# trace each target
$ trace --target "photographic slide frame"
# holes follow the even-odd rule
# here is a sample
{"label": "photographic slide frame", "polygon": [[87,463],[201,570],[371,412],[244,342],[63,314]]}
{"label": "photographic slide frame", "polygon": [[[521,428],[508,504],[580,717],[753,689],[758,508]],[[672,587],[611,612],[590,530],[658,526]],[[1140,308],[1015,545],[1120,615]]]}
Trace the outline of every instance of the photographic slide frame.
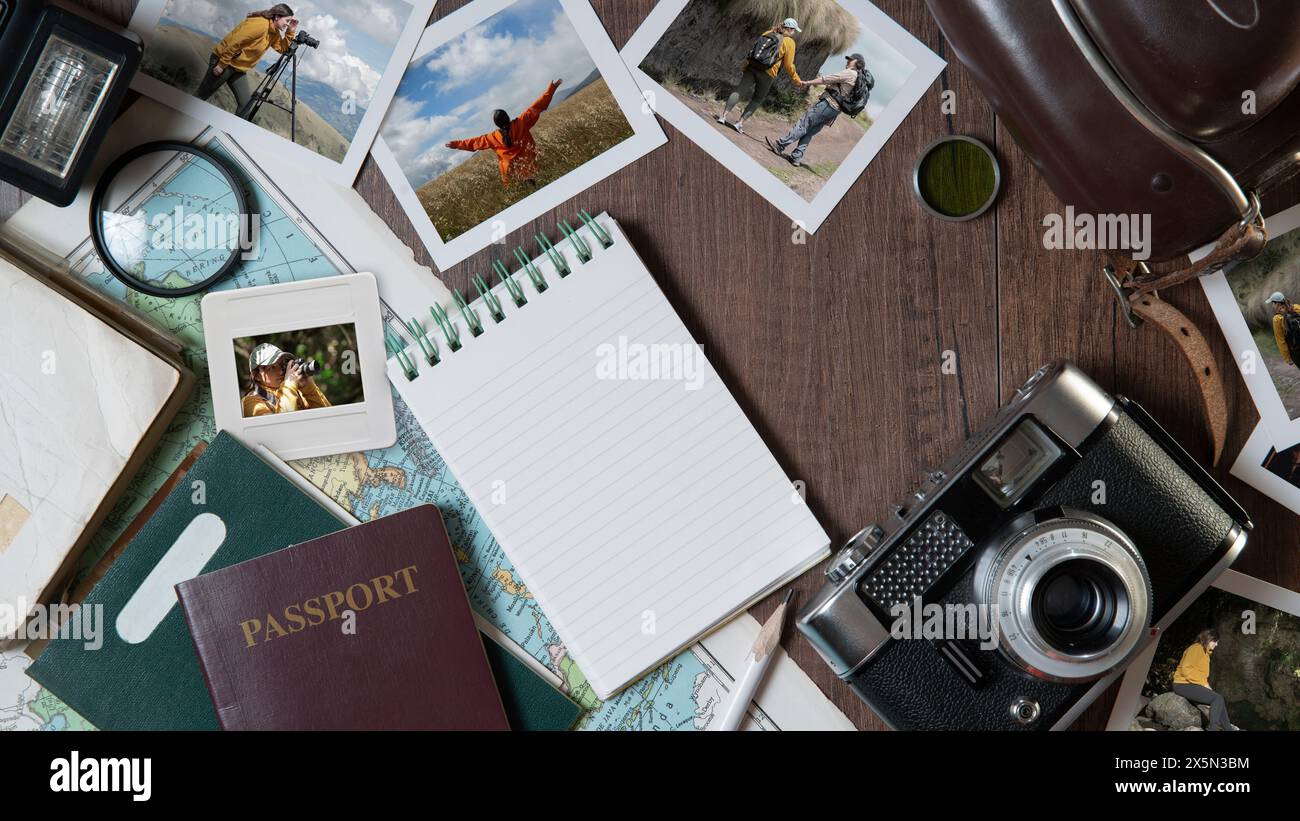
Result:
{"label": "photographic slide frame", "polygon": [[[284,461],[389,447],[396,441],[396,423],[386,370],[386,351],[377,280],[366,272],[209,293],[202,300],[204,334],[208,357],[216,426],[233,434],[250,448],[263,445]],[[299,410],[289,413],[244,417],[241,405],[242,387],[232,350],[235,339],[346,324],[354,325],[357,338],[357,363],[362,381],[362,400],[351,404]]]}

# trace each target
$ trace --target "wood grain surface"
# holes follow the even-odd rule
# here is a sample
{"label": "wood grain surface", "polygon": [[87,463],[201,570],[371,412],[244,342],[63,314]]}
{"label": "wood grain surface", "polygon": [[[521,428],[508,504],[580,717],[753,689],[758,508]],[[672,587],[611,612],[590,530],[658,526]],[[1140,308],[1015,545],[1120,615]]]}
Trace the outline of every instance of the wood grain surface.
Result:
{"label": "wood grain surface", "polygon": [[[945,461],[1040,364],[1061,356],[1077,362],[1106,389],[1136,398],[1199,458],[1209,453],[1193,378],[1173,346],[1152,329],[1131,330],[1123,323],[1091,253],[1043,249],[1041,218],[1063,209],[948,50],[921,0],[879,0],[880,8],[950,63],[815,236],[796,245],[791,222],[723,166],[664,122],[668,144],[560,207],[557,215],[606,209],[620,221],[657,280],[792,479],[804,481],[812,509],[837,545],[913,491],[925,469]],[[1229,476],[1227,470],[1258,418],[1200,288],[1193,283],[1163,295],[1205,330],[1228,382],[1231,434],[1218,477],[1251,513],[1257,526],[1235,569],[1292,589],[1300,589],[1296,515]],[[911,197],[910,168],[925,144],[948,132],[971,135],[991,144],[1003,164],[1003,189],[995,209],[968,223],[948,223],[926,216]],[[790,631],[783,645],[816,683],[860,729],[882,729],[884,724],[829,671],[806,640]],[[426,265],[432,263],[373,161],[368,159],[355,187]],[[654,5],[653,0],[592,0],[613,41],[620,48]],[[489,271],[493,253],[485,250],[442,274],[447,285],[467,291],[472,274]],[[135,0],[84,0],[84,5],[124,24]],[[1116,688],[1112,687],[1075,726],[1102,729]],[[1300,187],[1294,185],[1264,202],[1266,215],[1300,201]],[[797,601],[807,601],[823,582],[820,568],[797,581]],[[13,212],[25,195],[0,185],[0,218]],[[507,238],[509,244],[555,225],[550,214]],[[435,19],[464,5],[464,0],[438,0]],[[779,594],[752,609],[760,622],[776,607]],[[956,113],[941,113],[940,94],[955,91]],[[941,372],[944,351],[956,353],[956,374]]]}

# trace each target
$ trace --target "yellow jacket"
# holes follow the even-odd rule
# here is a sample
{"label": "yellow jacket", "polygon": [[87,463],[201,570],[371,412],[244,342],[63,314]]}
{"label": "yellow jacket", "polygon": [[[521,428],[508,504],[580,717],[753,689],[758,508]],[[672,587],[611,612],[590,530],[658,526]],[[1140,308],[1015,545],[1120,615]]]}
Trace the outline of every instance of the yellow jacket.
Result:
{"label": "yellow jacket", "polygon": [[246,418],[313,408],[330,407],[330,403],[312,378],[306,378],[298,383],[297,388],[291,388],[283,385],[276,391],[274,403],[256,392],[247,394],[242,399],[242,416]]}
{"label": "yellow jacket", "polygon": [[[794,59],[796,51],[796,44],[793,38],[782,35],[782,40],[779,50],[779,60],[765,71],[771,77],[775,78],[783,67],[795,83],[802,82],[794,65]],[[742,70],[749,66],[748,56],[742,64]],[[763,33],[762,37],[773,33],[774,29],[769,29]]]}
{"label": "yellow jacket", "polygon": [[282,35],[270,20],[259,16],[245,18],[213,49],[219,64],[241,72],[247,72],[255,66],[269,47],[281,53],[288,51],[297,30],[291,28]]}
{"label": "yellow jacket", "polygon": [[1173,675],[1173,684],[1190,684],[1209,687],[1210,653],[1199,642],[1191,645],[1185,650],[1181,660]]}
{"label": "yellow jacket", "polygon": [[[1283,315],[1279,314],[1274,314],[1272,318],[1272,324],[1276,344],[1283,359],[1289,364],[1294,364],[1294,355],[1289,349],[1286,341],[1285,326],[1285,321]],[[1300,311],[1300,304],[1293,304],[1293,310]]]}

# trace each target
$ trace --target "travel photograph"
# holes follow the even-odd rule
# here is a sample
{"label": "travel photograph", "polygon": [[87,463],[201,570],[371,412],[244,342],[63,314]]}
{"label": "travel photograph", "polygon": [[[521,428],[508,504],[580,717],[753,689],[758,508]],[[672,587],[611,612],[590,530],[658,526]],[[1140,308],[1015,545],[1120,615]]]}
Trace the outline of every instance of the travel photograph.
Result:
{"label": "travel photograph", "polygon": [[443,242],[448,242],[530,196],[633,136],[634,131],[560,0],[520,0],[420,56],[406,72],[380,134],[418,198],[419,205]]}

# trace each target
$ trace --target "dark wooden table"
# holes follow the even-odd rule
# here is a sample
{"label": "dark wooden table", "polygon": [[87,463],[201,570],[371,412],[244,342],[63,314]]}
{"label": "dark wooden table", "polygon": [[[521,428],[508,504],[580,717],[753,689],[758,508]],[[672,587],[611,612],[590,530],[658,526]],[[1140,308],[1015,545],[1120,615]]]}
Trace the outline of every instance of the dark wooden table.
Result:
{"label": "dark wooden table", "polygon": [[[1137,398],[1198,457],[1209,453],[1194,381],[1175,348],[1153,330],[1126,327],[1090,253],[1043,249],[1041,218],[1063,210],[945,45],[921,0],[877,0],[880,7],[950,64],[814,237],[795,245],[791,222],[719,163],[665,123],[669,143],[561,207],[558,213],[606,209],[619,219],[663,289],[792,479],[803,480],[812,509],[837,545],[914,490],[924,468],[944,462],[1039,364],[1061,356],[1077,362],[1105,388]],[[1227,452],[1217,474],[1256,521],[1256,530],[1235,569],[1292,589],[1300,589],[1296,515],[1228,475],[1227,469],[1258,418],[1199,286],[1192,284],[1163,295],[1205,329],[1227,379],[1232,422]],[[910,167],[925,144],[945,133],[969,134],[993,146],[1003,165],[1003,190],[995,209],[970,223],[952,224],[925,216],[908,188]],[[885,726],[830,672],[803,637],[788,634],[784,646],[860,729]],[[355,186],[425,264],[432,264],[380,173],[369,159]],[[611,37],[620,49],[654,4],[653,0],[592,0]],[[491,269],[487,250],[442,274],[446,285],[468,291],[472,273]],[[126,23],[135,0],[81,0],[109,18]],[[1114,687],[1078,721],[1081,728],[1103,728],[1113,699]],[[1265,215],[1300,201],[1300,187],[1265,201]],[[823,583],[820,569],[798,580],[799,598],[806,601]],[[25,197],[0,185],[0,218],[12,213]],[[549,215],[515,233],[520,238],[553,226]],[[438,0],[434,19],[463,6],[466,0]],[[955,91],[956,113],[941,113],[940,94]],[[775,608],[775,596],[751,611],[761,621]],[[956,353],[956,374],[941,372],[945,352]]]}

